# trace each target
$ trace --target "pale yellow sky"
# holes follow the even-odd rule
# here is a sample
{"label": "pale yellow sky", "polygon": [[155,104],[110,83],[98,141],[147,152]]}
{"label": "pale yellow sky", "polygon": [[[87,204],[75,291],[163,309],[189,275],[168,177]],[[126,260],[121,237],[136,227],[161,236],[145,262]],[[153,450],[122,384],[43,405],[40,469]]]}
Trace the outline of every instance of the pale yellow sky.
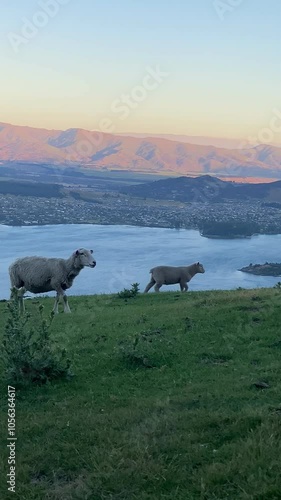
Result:
{"label": "pale yellow sky", "polygon": [[[0,26],[2,35],[0,48],[1,66],[0,121],[28,126],[64,129],[75,127],[97,130],[105,120],[110,124],[109,131],[119,133],[180,134],[246,139],[250,136],[271,136],[274,143],[281,143],[280,118],[276,118],[274,110],[281,110],[280,97],[280,45],[277,41],[281,8],[281,2],[274,2],[274,8],[268,9],[263,1],[257,0],[255,9],[247,2],[229,10],[222,20],[210,0],[162,2],[160,10],[158,0],[135,2],[106,0],[104,4],[97,5],[89,0],[82,3],[68,1],[59,10],[54,18],[46,18],[46,26],[36,29],[30,38],[22,37],[26,30],[26,21],[34,23],[40,5],[32,0],[13,0],[12,7],[7,4],[1,13]],[[24,41],[15,46],[15,36]]]}

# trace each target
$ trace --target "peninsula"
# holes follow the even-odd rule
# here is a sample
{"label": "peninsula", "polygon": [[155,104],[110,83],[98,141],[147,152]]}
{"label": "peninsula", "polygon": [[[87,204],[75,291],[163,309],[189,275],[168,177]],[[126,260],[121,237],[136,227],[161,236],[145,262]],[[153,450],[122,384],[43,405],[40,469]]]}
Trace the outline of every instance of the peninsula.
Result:
{"label": "peninsula", "polygon": [[267,276],[281,276],[281,263],[270,263],[266,262],[265,264],[251,264],[248,266],[244,267],[239,270],[240,271],[256,275]]}

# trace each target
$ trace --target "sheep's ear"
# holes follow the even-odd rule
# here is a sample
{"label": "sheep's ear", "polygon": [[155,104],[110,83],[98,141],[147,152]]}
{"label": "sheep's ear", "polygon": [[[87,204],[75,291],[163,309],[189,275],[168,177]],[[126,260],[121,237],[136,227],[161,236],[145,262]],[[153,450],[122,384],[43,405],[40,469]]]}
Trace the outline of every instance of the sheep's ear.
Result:
{"label": "sheep's ear", "polygon": [[93,254],[93,250],[90,250],[90,253]]}
{"label": "sheep's ear", "polygon": [[79,250],[75,250],[77,251],[75,252],[77,256],[80,254]]}
{"label": "sheep's ear", "polygon": [[197,262],[198,267],[200,264],[200,262]]}

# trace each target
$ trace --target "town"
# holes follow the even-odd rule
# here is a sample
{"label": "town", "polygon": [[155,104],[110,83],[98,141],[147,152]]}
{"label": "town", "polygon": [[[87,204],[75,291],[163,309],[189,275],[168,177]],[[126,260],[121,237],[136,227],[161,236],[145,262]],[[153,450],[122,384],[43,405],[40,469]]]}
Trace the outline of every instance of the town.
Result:
{"label": "town", "polygon": [[18,196],[7,194],[0,194],[0,224],[14,226],[62,224],[93,224],[116,225],[127,225],[172,228],[197,229],[201,230],[206,223],[215,223],[230,222],[255,224],[258,229],[257,233],[272,234],[281,233],[281,205],[272,206],[258,201],[231,201],[222,203],[200,202],[192,202],[184,203],[169,201],[134,198],[118,193],[105,193],[95,193],[95,198],[88,201],[77,199],[73,197],[57,198],[48,198],[29,196]]}

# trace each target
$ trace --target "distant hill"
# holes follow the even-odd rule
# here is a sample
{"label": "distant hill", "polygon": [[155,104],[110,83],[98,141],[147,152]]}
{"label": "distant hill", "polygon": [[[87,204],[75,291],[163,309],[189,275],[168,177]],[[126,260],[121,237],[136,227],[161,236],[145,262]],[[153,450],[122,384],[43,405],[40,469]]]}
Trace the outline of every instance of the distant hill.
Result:
{"label": "distant hill", "polygon": [[200,136],[169,134],[157,134],[127,133],[117,134],[123,136],[135,137],[144,139],[148,137],[159,138],[185,143],[192,144],[210,146],[214,146],[219,148],[234,149],[240,149],[242,144],[244,140],[240,139],[223,138],[217,137]]}
{"label": "distant hill", "polygon": [[0,181],[0,194],[8,194],[18,196],[25,196],[49,198],[61,198],[65,196],[62,192],[62,186],[55,184],[46,183],[32,182],[12,181],[6,180],[4,181]]}
{"label": "distant hill", "polygon": [[129,186],[122,189],[122,192],[132,196],[137,197],[167,200],[172,200],[182,202],[220,202],[228,200],[238,200],[242,201],[254,199],[258,199],[264,201],[281,202],[281,181],[269,183],[253,184],[238,184],[221,180],[208,175],[195,178],[182,177],[172,178],[147,183],[136,186]]}
{"label": "distant hill", "polygon": [[28,127],[23,127],[0,123],[0,169],[2,163],[15,163],[39,165],[43,163],[48,165],[81,167],[92,170],[125,170],[133,172],[137,172],[172,175],[191,175],[210,174],[227,178],[281,178],[281,148],[272,146],[260,145],[251,149],[233,149],[219,148],[211,145],[190,144],[183,142],[156,137],[148,137],[144,138],[115,135],[73,128],[64,131],[40,129]]}

